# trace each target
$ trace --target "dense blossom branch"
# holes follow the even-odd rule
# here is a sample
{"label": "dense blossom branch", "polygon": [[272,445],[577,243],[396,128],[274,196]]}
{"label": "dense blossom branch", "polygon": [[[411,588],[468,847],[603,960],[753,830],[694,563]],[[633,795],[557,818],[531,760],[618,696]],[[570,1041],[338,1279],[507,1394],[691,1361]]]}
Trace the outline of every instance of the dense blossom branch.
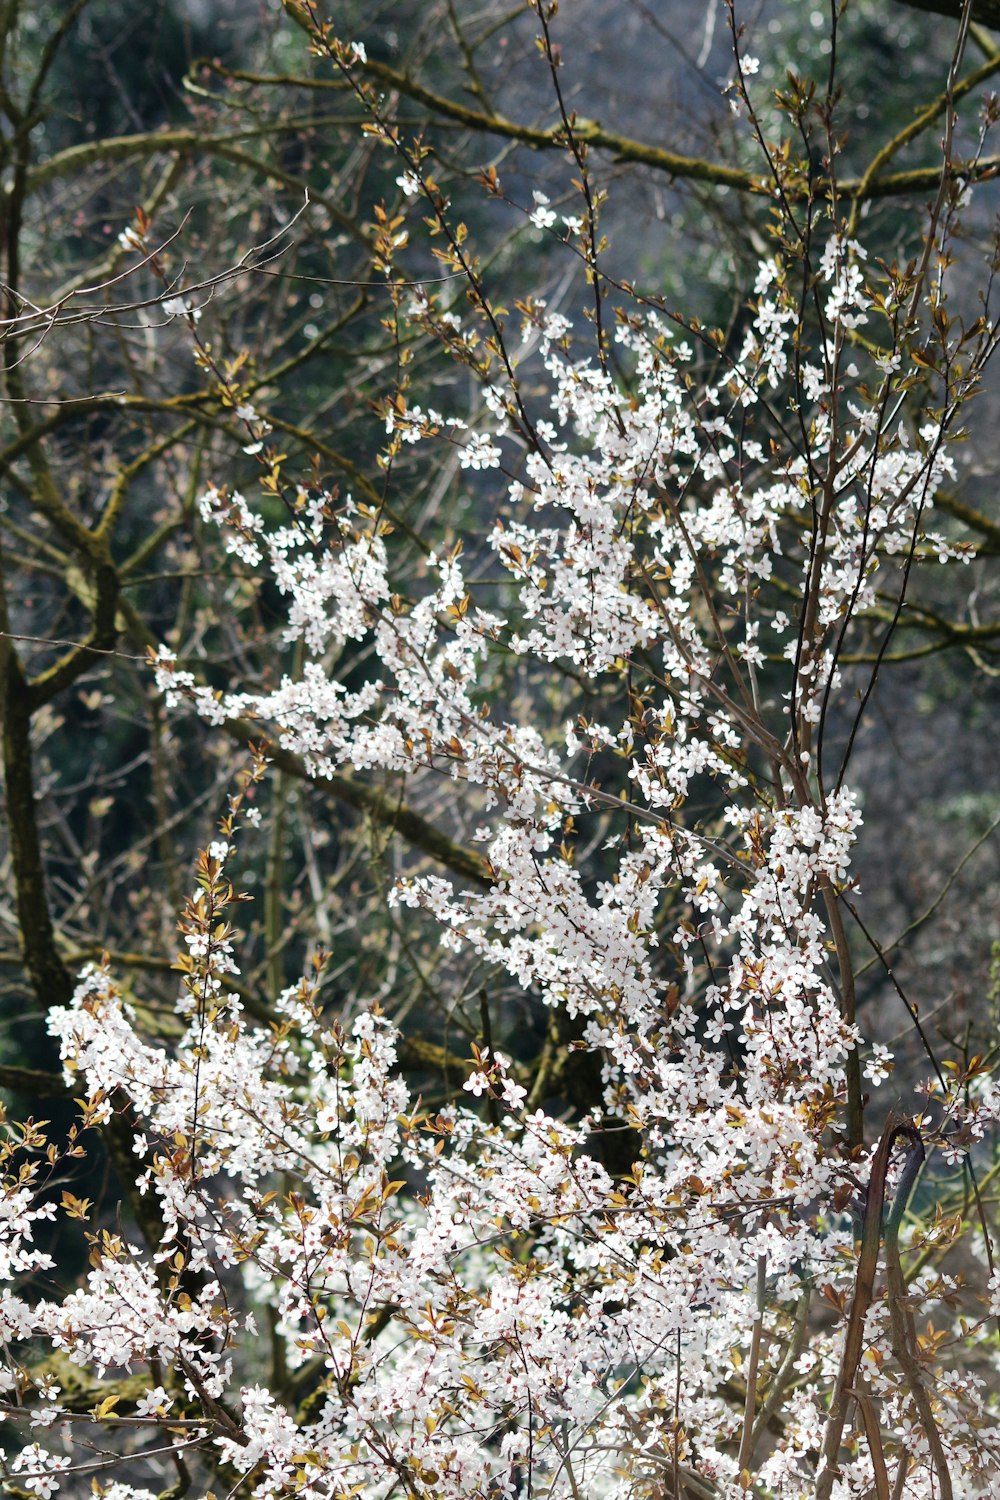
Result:
{"label": "dense blossom branch", "polygon": [[[968,644],[994,627],[957,627],[907,596],[919,575],[960,572],[974,557],[957,520],[993,548],[993,523],[951,496],[964,409],[979,389],[1000,332],[987,288],[974,320],[955,317],[950,257],[973,178],[993,172],[984,122],[973,166],[955,160],[954,107],[968,6],[945,93],[943,151],[924,246],[909,267],[868,252],[845,213],[863,188],[837,179],[835,55],[823,97],[793,74],[777,101],[791,134],[775,141],[756,110],[735,15],[736,103],[763,155],[775,218],[732,337],[671,315],[608,278],[589,154],[613,139],[571,111],[559,77],[556,5],[530,0],[561,125],[533,140],[487,109],[471,110],[429,92],[291,0],[314,54],[366,114],[363,140],[403,195],[398,209],[378,203],[364,237],[386,286],[384,330],[392,356],[371,466],[323,441],[299,474],[278,444],[309,429],[266,408],[269,384],[183,301],[177,311],[206,390],[150,408],[183,418],[185,436],[217,421],[259,483],[197,464],[180,517],[234,583],[226,609],[281,622],[255,657],[225,619],[214,622],[233,659],[162,641],[121,589],[178,523],[170,517],[115,567],[126,482],[110,486],[91,525],[60,494],[43,440],[64,426],[21,415],[6,466],[26,462],[37,513],[95,575],[89,640],[30,682],[2,618],[7,774],[19,796],[14,871],[28,966],[80,1118],[70,1126],[2,1122],[0,1404],[14,1434],[4,1479],[32,1494],[180,1495],[188,1484],[264,1500],[582,1500],[850,1499],[988,1494],[1000,1464],[1000,1426],[985,1319],[1000,1312],[993,1258],[969,1288],[945,1261],[968,1212],[908,1218],[925,1168],[955,1203],[963,1164],[1000,1123],[995,1050],[941,1066],[898,1115],[886,1033],[866,1034],[848,925],[863,812],[851,757],[889,644],[910,619]],[[144,646],[172,726],[206,726],[253,748],[181,904],[171,1004],[145,994],[156,963],[102,952],[73,981],[49,909],[32,782],[31,720],[119,625]],[[370,991],[329,998],[336,940],[281,985],[288,774],[363,811],[428,857],[386,875],[384,935],[433,932],[457,1032],[413,1039]],[[467,126],[569,153],[578,212],[561,213],[536,189],[527,223],[560,241],[586,280],[579,315],[521,287],[515,325],[428,155],[388,110],[383,85]],[[245,976],[244,863],[269,788],[274,797],[258,980]],[[423,465],[457,471],[468,504],[427,542],[403,491]],[[117,1218],[90,1199],[84,1157],[100,1136],[130,1204]],[[500,1019],[494,996],[530,996],[548,1023],[540,1055]],[[411,236],[426,232],[428,250],[465,289],[404,274]],[[49,1232],[55,1223],[79,1236],[80,1275],[61,1286]],[[353,898],[309,867],[317,926]],[[129,484],[176,441],[155,433],[132,460]],[[164,277],[141,211],[125,238]],[[59,1088],[13,1067],[0,1083]],[[491,201],[505,200],[496,170],[478,179]],[[416,384],[414,348],[441,374]],[[828,153],[820,176],[808,154],[816,131]],[[930,1319],[918,1336],[910,1303],[920,1297]],[[438,981],[415,960],[422,996]],[[404,1067],[431,1078],[422,1096]]]}

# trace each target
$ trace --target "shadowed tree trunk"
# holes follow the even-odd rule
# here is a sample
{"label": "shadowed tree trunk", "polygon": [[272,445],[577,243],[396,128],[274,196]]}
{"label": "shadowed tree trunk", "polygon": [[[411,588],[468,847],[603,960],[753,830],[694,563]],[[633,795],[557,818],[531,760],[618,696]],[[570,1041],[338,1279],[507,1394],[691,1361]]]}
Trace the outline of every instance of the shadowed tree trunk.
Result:
{"label": "shadowed tree trunk", "polygon": [[[964,0],[896,0],[901,4],[953,18],[960,18],[964,8]],[[990,27],[1000,29],[1000,0],[973,0],[971,15],[972,21]]]}

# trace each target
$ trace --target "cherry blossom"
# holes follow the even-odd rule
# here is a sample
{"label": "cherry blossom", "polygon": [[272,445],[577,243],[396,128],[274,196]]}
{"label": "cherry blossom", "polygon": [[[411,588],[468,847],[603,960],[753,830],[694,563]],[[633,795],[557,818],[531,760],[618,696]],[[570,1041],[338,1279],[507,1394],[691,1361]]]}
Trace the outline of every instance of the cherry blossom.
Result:
{"label": "cherry blossom", "polygon": [[[188,1452],[234,1494],[450,1499],[662,1495],[672,1483],[699,1497],[869,1496],[882,1480],[861,1419],[876,1402],[912,1500],[940,1496],[940,1452],[978,1495],[1000,1462],[1000,1430],[988,1384],[906,1332],[909,1299],[956,1305],[958,1287],[930,1274],[864,1309],[864,1361],[845,1387],[841,1364],[860,1276],[852,1205],[867,1185],[892,1208],[909,1168],[902,1137],[883,1158],[859,1130],[862,1069],[884,1114],[893,1054],[858,1027],[843,917],[862,820],[860,792],[823,763],[824,722],[842,687],[844,633],[915,567],[962,555],[935,516],[934,493],[954,474],[955,390],[914,414],[897,378],[913,356],[912,291],[834,223],[803,268],[801,246],[768,255],[748,288],[749,325],[735,352],[706,366],[696,331],[641,298],[622,305],[604,345],[538,299],[523,304],[522,348],[534,351],[532,413],[517,375],[490,366],[477,422],[401,402],[386,407],[387,443],[454,449],[459,470],[490,490],[496,522],[468,542],[505,586],[483,590],[457,544],[431,552],[419,577],[399,583],[401,542],[381,513],[352,496],[301,490],[278,523],[240,491],[209,483],[197,505],[225,549],[277,588],[287,604],[283,642],[301,654],[273,683],[210,689],[162,647],[152,665],[170,711],[252,721],[318,777],[383,771],[419,790],[449,776],[486,862],[480,885],[408,867],[388,898],[400,919],[423,913],[451,952],[478,959],[574,1029],[573,1046],[599,1058],[601,1095],[589,1110],[545,1110],[512,1060],[483,1039],[452,1102],[427,1110],[399,1073],[397,1027],[373,1002],[343,1025],[322,1009],[313,976],[273,997],[271,1025],[243,1008],[233,875],[242,829],[261,820],[238,796],[202,858],[180,920],[179,993],[170,1031],[158,1036],[110,963],[92,963],[48,1022],[87,1129],[127,1124],[135,1198],[156,1225],[156,1243],[102,1228],[79,1286],[22,1298],[18,1280],[52,1268],[31,1231],[58,1211],[37,1189],[39,1146],[10,1159],[0,1218],[6,1411],[44,1399],[46,1433],[68,1422],[67,1394],[32,1384],[26,1350],[38,1340],[89,1379],[144,1377],[121,1408],[128,1426]],[[965,1151],[1000,1120],[1000,1085],[973,1070],[932,1087],[914,1136]],[[593,709],[570,718],[521,709],[495,665],[499,658],[544,686],[569,679],[592,687]],[[412,303],[413,324],[436,329],[445,356],[469,363],[478,327],[426,289]],[[9,1464],[20,1486],[46,1498],[72,1460],[30,1441]],[[263,1387],[246,1352],[262,1325],[284,1342],[284,1388]],[[836,1420],[838,1383],[858,1407],[858,1432],[834,1433],[837,1473],[818,1460]],[[268,422],[242,400],[234,407],[262,461]],[[363,680],[343,667],[348,643],[370,651],[376,670]],[[343,69],[368,65],[363,43],[328,43]],[[426,190],[419,154],[396,180],[407,199]],[[805,268],[819,311],[806,328],[798,293]],[[549,230],[558,216],[537,190],[530,222]],[[997,1272],[987,1267],[982,1313],[1000,1306]],[[105,1440],[130,1474],[128,1441],[110,1426]],[[117,1477],[104,1495],[142,1495]],[[969,1336],[956,1314],[941,1340]]]}

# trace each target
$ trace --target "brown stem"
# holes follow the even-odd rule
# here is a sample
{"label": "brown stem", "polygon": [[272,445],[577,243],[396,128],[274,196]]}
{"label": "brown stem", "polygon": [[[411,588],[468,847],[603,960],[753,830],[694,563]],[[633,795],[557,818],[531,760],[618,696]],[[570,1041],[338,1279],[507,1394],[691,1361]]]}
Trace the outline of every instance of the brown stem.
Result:
{"label": "brown stem", "polygon": [[890,1317],[890,1337],[894,1355],[907,1379],[909,1392],[917,1408],[940,1489],[941,1500],[953,1500],[953,1489],[945,1452],[917,1351],[919,1347],[899,1252],[899,1232],[909,1197],[924,1160],[924,1148],[918,1132],[912,1126],[900,1128],[896,1135],[905,1135],[911,1145],[886,1226],[884,1238],[888,1304]]}
{"label": "brown stem", "polygon": [[844,1343],[840,1368],[825,1429],[816,1488],[816,1500],[830,1500],[834,1482],[838,1472],[837,1461],[850,1406],[855,1399],[855,1387],[862,1351],[866,1316],[872,1301],[880,1247],[887,1172],[893,1147],[898,1138],[919,1137],[914,1126],[890,1115],[872,1160],[855,1285]]}

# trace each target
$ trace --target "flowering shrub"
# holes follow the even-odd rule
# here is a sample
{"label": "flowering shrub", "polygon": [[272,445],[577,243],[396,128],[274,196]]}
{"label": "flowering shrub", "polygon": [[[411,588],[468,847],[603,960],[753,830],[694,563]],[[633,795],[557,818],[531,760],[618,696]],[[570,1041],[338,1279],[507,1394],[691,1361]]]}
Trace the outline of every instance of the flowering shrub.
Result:
{"label": "flowering shrub", "polygon": [[[310,8],[298,9],[314,44],[369,110],[369,131],[400,159],[406,201],[420,205],[470,299],[466,318],[394,270],[407,231],[386,216],[382,256],[395,327],[421,328],[482,381],[482,416],[470,421],[407,398],[406,376],[385,404],[387,476],[405,446],[453,448],[497,519],[427,556],[422,584],[400,581],[402,539],[380,507],[287,480],[266,416],[227,386],[282,523],[219,483],[199,503],[227,550],[270,580],[287,602],[284,638],[302,660],[273,687],[210,688],[161,648],[154,667],[168,706],[218,723],[248,718],[319,778],[376,770],[402,779],[412,800],[443,775],[477,820],[481,880],[407,871],[388,899],[433,921],[455,955],[476,955],[550,1009],[555,1050],[599,1059],[600,1083],[586,1108],[544,1108],[561,1089],[481,1038],[449,1103],[426,1108],[397,1069],[398,1028],[376,1005],[342,1026],[321,1003],[323,959],[261,1019],[240,998],[236,866],[252,788],[269,774],[263,742],[200,866],[185,912],[175,1033],[156,1029],[103,963],[85,969],[71,1003],[48,1016],[84,1119],[65,1144],[11,1128],[6,1151],[3,1397],[25,1432],[8,1474],[20,1490],[144,1498],[153,1473],[162,1494],[438,1496],[933,1497],[992,1493],[1000,1458],[994,1391],[997,1272],[966,1288],[943,1259],[964,1218],[907,1219],[917,1171],[933,1155],[942,1204],[960,1194],[965,1152],[997,1122],[1000,1088],[978,1064],[933,1078],[900,1116],[890,1050],[858,1029],[851,939],[851,858],[862,816],[847,774],[855,733],[915,568],[961,565],[969,550],[934,501],[955,472],[952,443],[997,338],[990,308],[968,327],[950,315],[946,257],[965,191],[948,149],[920,263],[903,268],[869,259],[837,197],[832,125],[826,189],[803,189],[800,166],[761,142],[778,211],[774,249],[760,265],[735,345],[606,276],[584,136],[564,110],[565,143],[579,173],[579,212],[560,218],[538,190],[525,211],[534,228],[566,240],[588,272],[590,328],[524,296],[518,359],[419,142],[407,142],[384,115],[363,44],[338,42]],[[38,1219],[90,1217],[85,1199],[37,1195],[101,1129],[114,1138],[135,1224],[92,1225],[89,1271],[67,1295],[23,1296],[16,1282],[53,1264],[32,1238]],[[894,600],[861,701],[850,707],[849,642]],[[337,672],[348,643],[372,647],[370,674]],[[538,8],[541,49],[557,79],[549,9]],[[584,685],[593,709],[566,716],[566,682]],[[756,122],[743,58],[733,98]],[[266,1330],[274,1379],[258,1379],[256,1349]],[[815,107],[805,96],[786,105],[800,122]],[[188,317],[203,368],[213,356]],[[524,670],[532,708],[509,685]]]}

